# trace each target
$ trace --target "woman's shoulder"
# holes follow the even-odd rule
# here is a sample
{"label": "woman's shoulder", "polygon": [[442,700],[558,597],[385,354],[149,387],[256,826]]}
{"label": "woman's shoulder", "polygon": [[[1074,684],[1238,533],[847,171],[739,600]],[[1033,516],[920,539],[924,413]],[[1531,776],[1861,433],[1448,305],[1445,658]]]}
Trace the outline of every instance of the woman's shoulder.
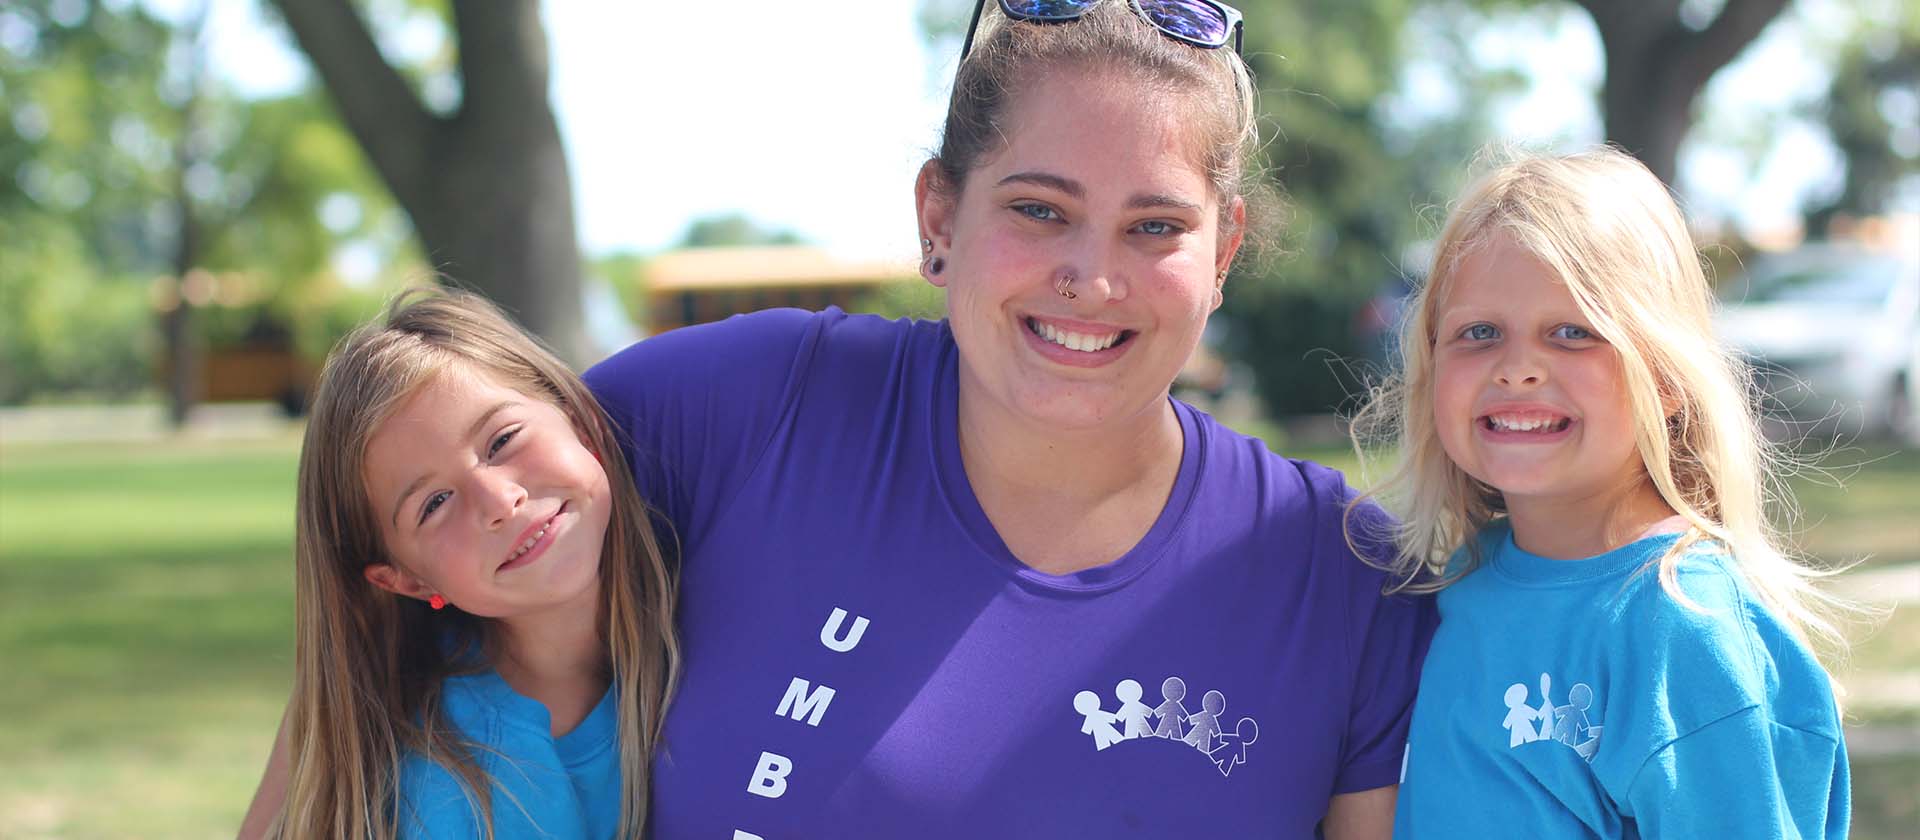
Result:
{"label": "woman's shoulder", "polygon": [[886,319],[870,315],[851,315],[833,306],[824,310],[772,309],[737,315],[720,321],[679,328],[634,343],[589,368],[582,376],[597,397],[613,411],[638,400],[670,397],[683,391],[707,392],[714,389],[745,394],[781,393],[780,383],[800,381],[825,352],[832,355],[831,366],[838,368],[865,359],[881,365],[906,348],[937,344],[946,337],[943,323]]}
{"label": "woman's shoulder", "polygon": [[1283,506],[1312,506],[1342,509],[1358,494],[1340,469],[1307,459],[1282,454],[1261,438],[1234,429],[1205,412],[1184,403],[1176,403],[1193,419],[1203,445],[1202,457],[1209,472],[1220,473],[1240,486],[1259,485],[1265,493],[1263,501]]}

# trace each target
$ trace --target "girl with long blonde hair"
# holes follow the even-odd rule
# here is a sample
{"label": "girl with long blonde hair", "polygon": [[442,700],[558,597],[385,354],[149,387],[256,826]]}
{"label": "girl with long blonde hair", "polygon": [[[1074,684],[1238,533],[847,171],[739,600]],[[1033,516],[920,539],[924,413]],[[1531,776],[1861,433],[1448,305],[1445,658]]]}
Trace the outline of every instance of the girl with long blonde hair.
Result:
{"label": "girl with long blonde hair", "polygon": [[436,291],[403,295],[386,314],[342,341],[321,374],[299,464],[296,559],[296,678],[285,730],[290,779],[273,834],[291,837],[639,836],[647,817],[647,769],[677,664],[669,573],[610,424],[578,376],[486,302],[468,294]]}
{"label": "girl with long blonde hair", "polygon": [[1766,517],[1769,453],[1751,406],[1748,370],[1713,334],[1711,293],[1684,218],[1663,185],[1632,157],[1605,148],[1569,156],[1525,158],[1498,167],[1475,183],[1452,210],[1403,330],[1403,373],[1379,392],[1355,425],[1361,441],[1397,436],[1398,469],[1376,493],[1403,517],[1392,574],[1402,590],[1439,591],[1441,620],[1422,673],[1398,805],[1396,837],[1637,836],[1844,837],[1849,813],[1846,757],[1835,696],[1812,646],[1840,644],[1812,581],[1822,573],[1796,562]]}

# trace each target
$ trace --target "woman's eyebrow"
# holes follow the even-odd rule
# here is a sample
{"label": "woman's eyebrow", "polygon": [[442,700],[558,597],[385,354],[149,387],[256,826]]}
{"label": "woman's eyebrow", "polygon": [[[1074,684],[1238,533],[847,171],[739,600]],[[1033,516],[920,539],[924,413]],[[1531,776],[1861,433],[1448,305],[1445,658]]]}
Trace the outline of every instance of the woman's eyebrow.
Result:
{"label": "woman's eyebrow", "polygon": [[1078,181],[1045,172],[1027,171],[1008,175],[997,182],[995,186],[1003,186],[1016,183],[1025,183],[1050,188],[1066,194],[1076,199],[1085,199],[1085,189]]}

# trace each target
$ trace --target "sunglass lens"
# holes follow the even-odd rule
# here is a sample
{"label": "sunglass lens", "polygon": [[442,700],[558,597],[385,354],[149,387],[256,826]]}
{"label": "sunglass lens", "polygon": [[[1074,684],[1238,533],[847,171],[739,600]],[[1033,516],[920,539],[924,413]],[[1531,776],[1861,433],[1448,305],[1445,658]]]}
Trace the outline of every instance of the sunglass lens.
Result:
{"label": "sunglass lens", "polygon": [[1097,3],[1097,0],[1001,0],[1002,6],[1009,16],[1020,19],[1045,21],[1074,19],[1080,16]]}
{"label": "sunglass lens", "polygon": [[1171,34],[1195,44],[1212,47],[1225,45],[1230,37],[1227,18],[1217,6],[1198,0],[1138,0],[1138,7],[1152,23]]}

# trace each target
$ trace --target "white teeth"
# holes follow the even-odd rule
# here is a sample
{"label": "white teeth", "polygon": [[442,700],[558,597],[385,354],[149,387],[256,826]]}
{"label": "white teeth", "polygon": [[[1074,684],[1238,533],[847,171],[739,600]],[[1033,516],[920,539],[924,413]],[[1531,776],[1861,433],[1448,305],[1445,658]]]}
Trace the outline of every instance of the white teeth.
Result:
{"label": "white teeth", "polygon": [[551,523],[549,521],[548,525],[543,525],[540,530],[520,545],[516,549],[510,559],[518,558],[527,552],[543,537]]}
{"label": "white teeth", "polygon": [[1540,430],[1554,429],[1564,422],[1564,418],[1547,419],[1533,418],[1516,418],[1493,416],[1488,418],[1491,425],[1498,430],[1505,431],[1530,432]]}
{"label": "white teeth", "polygon": [[1095,352],[1107,349],[1117,342],[1122,333],[1116,332],[1101,336],[1084,334],[1058,329],[1049,324],[1035,320],[1030,320],[1029,325],[1036,334],[1050,342],[1078,352]]}

